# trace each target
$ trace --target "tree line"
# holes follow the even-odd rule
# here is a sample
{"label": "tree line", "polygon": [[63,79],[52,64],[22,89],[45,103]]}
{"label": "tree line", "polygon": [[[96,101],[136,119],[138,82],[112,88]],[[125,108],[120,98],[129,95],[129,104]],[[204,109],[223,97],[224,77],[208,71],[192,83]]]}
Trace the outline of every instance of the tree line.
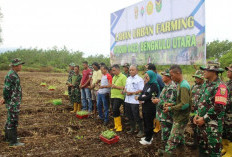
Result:
{"label": "tree line", "polygon": [[[56,47],[53,48],[48,50],[38,49],[37,48],[31,49],[18,49],[14,51],[9,51],[0,54],[0,70],[8,70],[10,61],[15,58],[19,58],[26,62],[25,67],[24,65],[24,70],[29,70],[27,69],[33,70],[44,71],[49,70],[58,72],[67,69],[68,65],[72,62],[76,64],[82,64],[82,62],[86,60],[91,64],[94,62],[99,62],[99,63],[103,62],[107,65],[109,66],[110,65],[110,61],[109,57],[105,57],[104,55],[94,55],[96,56],[91,55],[87,57],[83,57],[84,53],[79,51],[73,51],[69,50],[65,47],[61,49],[57,49]],[[40,70],[43,69],[45,70]]]}

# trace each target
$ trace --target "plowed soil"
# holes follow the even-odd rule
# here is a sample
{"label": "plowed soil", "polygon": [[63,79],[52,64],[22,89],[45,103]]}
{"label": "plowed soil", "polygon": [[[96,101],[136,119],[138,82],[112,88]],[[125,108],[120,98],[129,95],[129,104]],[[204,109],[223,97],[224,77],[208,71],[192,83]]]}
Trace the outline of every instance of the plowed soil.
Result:
{"label": "plowed soil", "polygon": [[[25,143],[26,146],[14,148],[9,147],[8,144],[3,141],[4,136],[1,130],[0,143],[0,156],[49,156],[47,157],[56,156],[102,156],[110,156],[114,157],[123,156],[131,156],[135,157],[146,156],[151,157],[158,156],[157,150],[160,146],[160,133],[154,135],[154,139],[152,145],[148,146],[142,146],[139,142],[140,139],[136,138],[136,134],[129,135],[125,132],[130,129],[123,119],[123,132],[119,133],[120,139],[118,143],[110,145],[103,143],[99,138],[101,132],[111,128],[113,128],[113,120],[111,116],[110,123],[107,127],[103,126],[102,122],[93,117],[89,117],[88,119],[77,119],[74,114],[69,112],[73,109],[68,104],[68,100],[63,96],[66,89],[65,83],[67,78],[67,74],[46,73],[20,72],[19,75],[21,78],[21,83],[23,91],[23,97],[20,114],[18,130],[18,134],[21,139],[19,140]],[[4,129],[6,118],[6,110],[4,105],[0,107],[0,130]],[[2,97],[2,92],[4,81],[4,77],[8,71],[5,71],[0,73],[0,97]],[[183,147],[183,157],[190,156],[195,156],[193,151],[192,151],[187,147]],[[63,105],[56,106],[51,103],[52,99],[62,99]],[[57,87],[55,91],[49,91],[48,88],[49,85],[53,85]],[[40,86],[40,82],[46,82],[47,86],[45,87]]]}

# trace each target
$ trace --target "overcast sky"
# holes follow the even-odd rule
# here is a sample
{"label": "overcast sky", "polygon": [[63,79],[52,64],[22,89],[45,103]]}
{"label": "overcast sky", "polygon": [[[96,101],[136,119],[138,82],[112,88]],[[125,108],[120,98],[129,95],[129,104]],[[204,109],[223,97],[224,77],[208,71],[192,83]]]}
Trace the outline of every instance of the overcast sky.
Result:
{"label": "overcast sky", "polygon": [[[3,43],[0,45],[0,49],[7,48],[16,48],[20,47],[25,48],[34,48],[34,47],[47,49],[56,46],[60,48],[65,45],[68,49],[79,50],[87,54],[101,54],[108,55],[110,51],[110,13],[142,1],[140,0],[60,0],[0,0],[1,11],[4,16],[1,23]],[[206,7],[206,41],[209,42],[216,39],[221,40],[232,40],[231,18],[232,14],[232,0],[206,0],[205,9]]]}

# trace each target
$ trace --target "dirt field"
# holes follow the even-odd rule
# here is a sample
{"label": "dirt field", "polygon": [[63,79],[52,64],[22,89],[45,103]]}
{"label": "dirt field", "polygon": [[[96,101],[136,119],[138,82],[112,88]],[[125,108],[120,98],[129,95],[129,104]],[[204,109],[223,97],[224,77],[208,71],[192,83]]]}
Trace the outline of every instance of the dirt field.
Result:
{"label": "dirt field", "polygon": [[[65,83],[67,78],[67,74],[32,73],[28,72],[20,72],[19,74],[21,78],[21,83],[23,91],[23,100],[21,106],[18,133],[21,138],[21,141],[25,143],[25,146],[16,148],[12,148],[8,147],[8,144],[3,142],[3,133],[1,133],[0,140],[0,156],[68,156],[110,156],[114,157],[123,156],[146,156],[151,157],[158,156],[157,150],[160,144],[160,134],[155,134],[153,143],[149,146],[143,146],[139,143],[139,139],[134,136],[136,135],[129,135],[125,132],[130,128],[124,125],[124,131],[117,134],[120,136],[120,140],[117,144],[110,145],[103,143],[99,138],[100,133],[105,130],[109,129],[113,127],[113,121],[111,117],[110,123],[107,127],[103,126],[100,121],[93,118],[90,118],[82,120],[76,118],[74,114],[69,113],[72,109],[67,105],[68,101],[63,96],[64,92],[66,89]],[[0,106],[0,130],[3,130],[6,118],[6,110],[4,106]],[[0,97],[2,97],[2,93],[4,78],[7,72],[0,72]],[[48,91],[48,88],[40,86],[40,82],[45,82],[49,85],[54,85],[58,88],[54,91]],[[49,100],[62,98],[64,104],[60,106],[54,106]],[[194,154],[187,147],[183,149],[183,157],[190,156],[186,154]]]}

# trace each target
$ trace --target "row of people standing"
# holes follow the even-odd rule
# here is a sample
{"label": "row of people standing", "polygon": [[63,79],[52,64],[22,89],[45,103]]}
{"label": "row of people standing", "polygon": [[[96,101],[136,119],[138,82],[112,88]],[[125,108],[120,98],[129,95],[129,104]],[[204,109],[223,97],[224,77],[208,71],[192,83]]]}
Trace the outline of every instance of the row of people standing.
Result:
{"label": "row of people standing", "polygon": [[[183,152],[183,147],[185,143],[184,131],[187,125],[188,121],[190,121],[190,125],[194,131],[194,144],[197,149],[195,150],[196,154],[194,155],[202,157],[207,156],[221,156],[222,145],[222,141],[232,142],[232,124],[232,108],[231,99],[232,89],[231,85],[232,75],[232,65],[226,68],[229,80],[226,84],[218,76],[225,70],[219,67],[219,62],[209,61],[207,65],[199,68],[203,71],[198,70],[194,76],[195,80],[195,84],[191,89],[187,81],[183,80],[182,72],[179,66],[171,66],[169,74],[167,70],[164,74],[163,79],[166,85],[158,99],[153,99],[153,103],[158,105],[158,115],[161,122],[163,147],[159,149],[159,155],[163,154],[165,156],[173,156],[175,150],[178,156],[182,156]],[[232,144],[231,144],[226,147],[228,151],[225,156],[231,156]],[[171,80],[175,82],[178,84],[173,84]]]}
{"label": "row of people standing", "polygon": [[[113,114],[115,127],[116,131],[122,131],[121,117],[120,110],[120,106],[125,103],[126,114],[129,119],[131,128],[129,132],[134,132],[135,125],[137,122],[140,130],[138,136],[143,135],[143,127],[144,129],[145,137],[141,138],[140,143],[145,145],[150,143],[151,145],[153,132],[153,120],[157,112],[157,117],[161,123],[163,148],[158,149],[160,153],[170,157],[174,151],[181,153],[184,142],[184,131],[188,122],[190,120],[194,130],[194,141],[198,144],[200,156],[220,156],[221,151],[222,137],[231,141],[232,141],[231,136],[232,129],[231,122],[232,122],[231,115],[231,89],[227,89],[231,87],[231,79],[227,85],[219,78],[219,74],[225,71],[219,67],[219,63],[215,62],[208,62],[207,67],[200,67],[204,72],[204,77],[206,81],[203,80],[203,71],[197,71],[196,75],[192,76],[196,79],[196,84],[191,89],[188,82],[184,80],[181,68],[176,65],[169,67],[171,68],[162,73],[163,77],[162,78],[165,84],[164,89],[159,82],[159,75],[157,75],[156,70],[152,64],[148,65],[145,75],[145,82],[137,75],[138,71],[136,67],[132,65],[129,69],[130,75],[128,78],[120,72],[120,67],[117,65],[113,65],[112,70],[114,76],[111,83],[109,78],[107,85],[113,108]],[[143,121],[144,125],[141,125],[141,118],[138,113],[139,104],[142,104]],[[225,69],[229,72],[228,73],[232,72],[232,66]],[[105,119],[109,114],[101,115],[100,118]],[[101,105],[100,100],[99,102],[97,106]],[[98,110],[100,114],[102,110]],[[108,110],[106,106],[103,107]]]}
{"label": "row of people standing", "polygon": [[[83,90],[81,86],[79,86],[79,93],[77,95],[78,84],[81,84],[84,76],[85,70],[89,71],[88,68],[84,68],[83,72],[83,78],[79,77],[79,79],[75,79],[77,73],[79,76],[79,67],[73,64],[69,64],[71,69],[69,74],[69,78],[67,82],[70,92],[71,103],[74,103],[74,113],[81,108],[75,107],[75,103],[80,103],[80,98],[81,98],[83,104],[86,102],[82,99],[86,99],[82,93],[80,97],[80,93],[85,92],[89,92],[86,95],[92,94],[92,97],[96,97],[97,102],[96,102],[99,115],[100,119],[104,120],[104,125],[107,125],[109,118],[108,119],[110,103],[113,111],[114,122],[116,131],[122,131],[121,117],[120,108],[122,104],[123,106],[124,113],[128,118],[130,123],[131,129],[127,133],[131,133],[135,131],[135,124],[138,123],[139,129],[139,133],[136,135],[139,137],[143,136],[143,125],[142,120],[139,115],[139,104],[143,101],[152,104],[151,99],[154,88],[153,87],[155,82],[156,92],[157,97],[164,85],[161,76],[156,74],[156,67],[152,64],[150,64],[145,68],[150,69],[147,73],[145,79],[145,83],[147,80],[147,78],[152,77],[148,85],[152,84],[152,88],[149,88],[150,95],[144,96],[149,93],[144,91],[144,94],[137,98],[143,90],[144,85],[144,81],[138,74],[138,70],[136,66],[129,66],[129,64],[125,64],[123,67],[124,71],[125,72],[121,73],[119,65],[113,65],[111,68],[112,74],[111,72],[111,76],[108,72],[109,69],[103,64],[101,64],[101,68],[96,62],[92,64],[94,70],[92,75],[91,71],[88,76],[89,82],[89,86],[87,86],[87,90]],[[150,132],[153,132],[153,118],[148,117],[151,116],[155,117],[155,105],[150,105],[153,109],[151,113],[146,113],[145,116],[147,115],[149,121],[144,121],[146,126],[150,127]],[[88,64],[85,62],[83,62],[83,67]],[[102,105],[104,108],[104,114],[103,116],[102,109]],[[82,109],[86,110],[85,105],[83,105]],[[150,111],[149,104],[147,110]],[[90,108],[88,112],[93,112]],[[90,96],[87,96],[87,99],[90,99]],[[73,66],[75,72],[72,71]],[[93,91],[90,94],[90,89]],[[145,133],[147,130],[145,126]],[[114,76],[112,80],[112,75]]]}

